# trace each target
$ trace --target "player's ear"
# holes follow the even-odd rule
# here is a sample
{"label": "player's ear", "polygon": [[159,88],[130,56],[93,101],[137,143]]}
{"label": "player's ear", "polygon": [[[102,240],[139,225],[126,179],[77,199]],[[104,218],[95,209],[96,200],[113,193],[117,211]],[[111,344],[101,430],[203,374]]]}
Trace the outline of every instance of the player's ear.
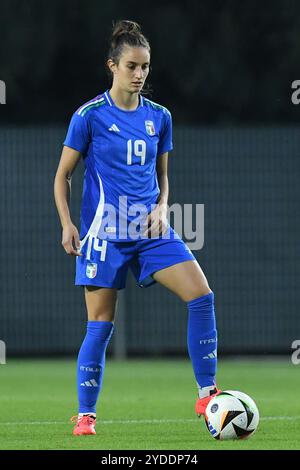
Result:
{"label": "player's ear", "polygon": [[116,65],[113,61],[112,59],[108,59],[107,62],[107,66],[112,73],[114,73],[116,66]]}

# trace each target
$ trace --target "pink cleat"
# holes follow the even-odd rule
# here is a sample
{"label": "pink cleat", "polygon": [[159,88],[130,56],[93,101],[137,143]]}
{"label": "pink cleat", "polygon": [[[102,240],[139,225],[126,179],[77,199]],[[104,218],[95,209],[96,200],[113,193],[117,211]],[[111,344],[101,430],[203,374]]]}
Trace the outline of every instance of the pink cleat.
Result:
{"label": "pink cleat", "polygon": [[74,416],[71,418],[71,422],[76,422],[76,424],[73,430],[73,435],[79,436],[80,435],[95,435],[96,433],[95,427],[96,423],[96,418],[93,417],[89,415],[84,415],[86,416]]}
{"label": "pink cleat", "polygon": [[206,397],[202,398],[198,398],[196,403],[195,410],[196,413],[200,418],[202,414],[205,418],[206,407],[207,409],[208,404],[211,400],[213,398],[217,395],[221,393],[221,390],[220,390],[216,388],[216,392],[212,391],[213,393],[210,395]]}

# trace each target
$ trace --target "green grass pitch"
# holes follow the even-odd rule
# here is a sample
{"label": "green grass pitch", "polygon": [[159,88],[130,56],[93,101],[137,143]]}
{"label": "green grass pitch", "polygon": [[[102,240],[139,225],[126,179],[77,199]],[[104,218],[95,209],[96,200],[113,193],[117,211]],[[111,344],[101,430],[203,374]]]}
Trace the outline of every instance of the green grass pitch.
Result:
{"label": "green grass pitch", "polygon": [[149,450],[288,449],[300,449],[300,402],[299,397],[300,381],[299,366],[292,365],[291,360],[219,360],[218,383],[222,389],[235,389],[243,391],[253,397],[259,407],[261,419],[258,431],[250,439],[242,441],[216,441],[209,434],[202,419],[197,418],[194,413],[196,390],[190,362],[186,360],[129,360],[121,363],[108,357],[102,392],[98,405],[97,436],[72,436],[72,425],[68,421],[77,411],[75,361],[67,360],[8,360],[7,364],[0,366],[0,401],[1,405],[0,422],[0,449],[46,449]]}

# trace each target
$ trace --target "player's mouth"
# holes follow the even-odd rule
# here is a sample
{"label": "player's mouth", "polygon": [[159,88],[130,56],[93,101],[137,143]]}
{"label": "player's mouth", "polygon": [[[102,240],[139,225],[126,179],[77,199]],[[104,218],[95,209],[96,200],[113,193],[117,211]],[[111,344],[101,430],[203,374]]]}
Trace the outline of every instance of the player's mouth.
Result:
{"label": "player's mouth", "polygon": [[137,86],[141,86],[144,84],[141,82],[132,82],[133,85]]}

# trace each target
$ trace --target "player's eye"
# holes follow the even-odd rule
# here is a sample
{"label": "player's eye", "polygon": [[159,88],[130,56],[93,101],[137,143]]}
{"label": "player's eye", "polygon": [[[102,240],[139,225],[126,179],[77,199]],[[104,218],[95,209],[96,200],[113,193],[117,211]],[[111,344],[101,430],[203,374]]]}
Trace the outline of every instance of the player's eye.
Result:
{"label": "player's eye", "polygon": [[[134,70],[136,66],[132,64],[130,64],[126,66],[131,70]],[[144,64],[143,66],[142,64],[142,70],[145,70],[149,68],[149,65],[148,64]]]}

